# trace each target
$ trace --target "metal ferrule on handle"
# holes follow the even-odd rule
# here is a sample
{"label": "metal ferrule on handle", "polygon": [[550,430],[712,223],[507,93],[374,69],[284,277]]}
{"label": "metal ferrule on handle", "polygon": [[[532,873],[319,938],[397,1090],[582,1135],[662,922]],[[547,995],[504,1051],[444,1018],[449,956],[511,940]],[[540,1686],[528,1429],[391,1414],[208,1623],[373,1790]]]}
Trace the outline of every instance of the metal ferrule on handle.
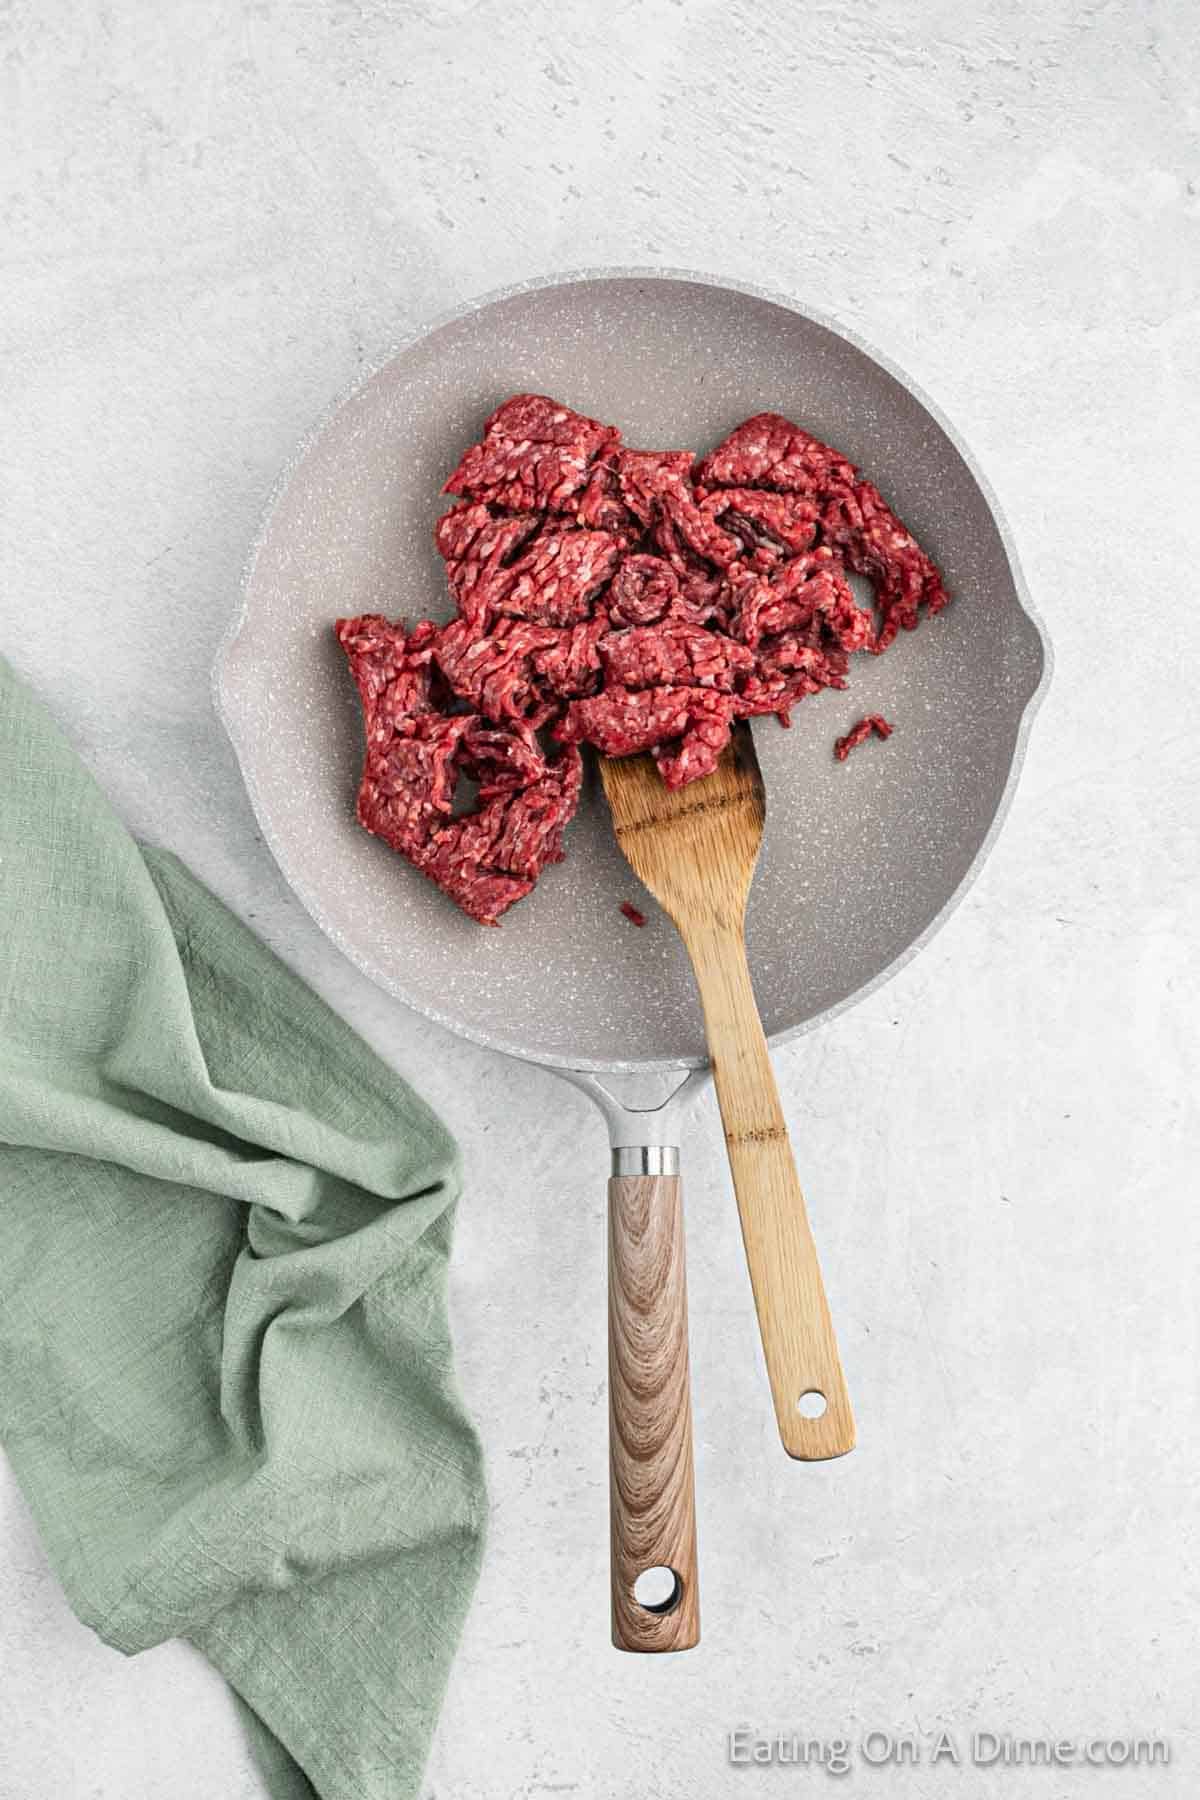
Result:
{"label": "metal ferrule on handle", "polygon": [[675,1145],[613,1145],[611,1174],[615,1177],[658,1176],[675,1176],[679,1174],[680,1165],[679,1148]]}

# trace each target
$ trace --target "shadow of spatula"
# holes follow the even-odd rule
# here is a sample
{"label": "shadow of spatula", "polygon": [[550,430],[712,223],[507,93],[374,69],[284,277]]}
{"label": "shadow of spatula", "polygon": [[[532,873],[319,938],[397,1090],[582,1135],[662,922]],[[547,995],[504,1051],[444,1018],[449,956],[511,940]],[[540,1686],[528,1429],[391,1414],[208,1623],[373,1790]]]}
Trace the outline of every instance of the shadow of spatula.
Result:
{"label": "shadow of spatula", "polygon": [[618,844],[636,875],[671,918],[688,951],[697,982],[760,1330],[780,1435],[788,1455],[805,1460],[828,1459],[848,1452],[855,1443],[854,1424],[815,1248],[766,1042],[754,997],[745,947],[745,907],[765,824],[764,786],[749,728],[741,723],[712,774],[673,792],[666,788],[650,755],[599,761]]}

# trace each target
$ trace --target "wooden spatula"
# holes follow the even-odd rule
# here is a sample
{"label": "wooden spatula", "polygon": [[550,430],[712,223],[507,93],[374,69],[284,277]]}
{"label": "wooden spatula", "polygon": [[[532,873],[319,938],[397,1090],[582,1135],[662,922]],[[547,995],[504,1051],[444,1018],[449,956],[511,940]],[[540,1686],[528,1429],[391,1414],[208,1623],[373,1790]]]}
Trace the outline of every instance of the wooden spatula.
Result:
{"label": "wooden spatula", "polygon": [[619,846],[635,873],[665,910],[684,940],[696,976],[768,1373],[782,1442],[789,1455],[808,1461],[837,1457],[854,1447],[855,1431],[820,1269],[750,977],[744,935],[745,907],[765,823],[765,792],[749,728],[740,724],[713,774],[674,792],[667,790],[650,756],[599,760]]}

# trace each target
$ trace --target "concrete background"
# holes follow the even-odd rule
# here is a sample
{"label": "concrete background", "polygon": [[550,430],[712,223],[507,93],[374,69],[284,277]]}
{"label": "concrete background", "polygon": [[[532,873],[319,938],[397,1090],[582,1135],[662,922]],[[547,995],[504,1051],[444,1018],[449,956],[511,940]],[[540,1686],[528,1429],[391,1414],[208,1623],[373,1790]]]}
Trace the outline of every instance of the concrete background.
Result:
{"label": "concrete background", "polygon": [[[470,1168],[453,1281],[462,1380],[488,1443],[494,1513],[490,1551],[427,1776],[427,1799],[713,1800],[821,1786],[823,1774],[729,1768],[723,1734],[739,1722],[812,1733],[990,1728],[1062,1737],[1162,1732],[1173,1741],[1171,1768],[1150,1772],[854,1769],[844,1789],[900,1796],[1192,1795],[1196,1790],[1198,1309],[1195,649],[1190,584],[1197,561],[1197,31],[1189,0],[877,0],[563,4],[355,0],[11,0],[1,9],[3,645],[46,696],[132,826],[172,846],[416,1082],[464,1138]],[[290,444],[366,359],[447,304],[527,275],[601,262],[698,266],[796,293],[887,347],[962,428],[1001,494],[1058,658],[1008,828],[981,879],[933,946],[870,1002],[777,1058],[860,1418],[861,1449],[833,1466],[791,1466],[776,1447],[714,1114],[698,1116],[687,1167],[705,1645],[648,1666],[607,1648],[601,1124],[581,1098],[548,1075],[504,1063],[404,1014],[339,958],[291,897],[263,847],[208,697],[208,673],[261,506]],[[9,1477],[0,1484],[0,1800],[248,1800],[259,1793],[222,1686],[179,1645],[124,1664],[72,1621]]]}

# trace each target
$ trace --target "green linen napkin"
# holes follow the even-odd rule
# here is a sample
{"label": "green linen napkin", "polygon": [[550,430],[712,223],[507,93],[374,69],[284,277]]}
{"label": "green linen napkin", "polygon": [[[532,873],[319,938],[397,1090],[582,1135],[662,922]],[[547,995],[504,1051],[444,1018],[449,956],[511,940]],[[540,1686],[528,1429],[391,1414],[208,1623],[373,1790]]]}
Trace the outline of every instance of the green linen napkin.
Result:
{"label": "green linen napkin", "polygon": [[445,1304],[446,1268],[460,1172],[453,1140],[419,1098],[170,855],[135,845],[38,703],[0,658],[0,1435],[73,1610],[107,1642],[128,1653],[183,1635],[215,1663],[239,1697],[268,1791],[279,1800],[401,1800],[417,1791],[453,1651],[478,1572],[485,1500],[479,1446],[455,1386]]}

